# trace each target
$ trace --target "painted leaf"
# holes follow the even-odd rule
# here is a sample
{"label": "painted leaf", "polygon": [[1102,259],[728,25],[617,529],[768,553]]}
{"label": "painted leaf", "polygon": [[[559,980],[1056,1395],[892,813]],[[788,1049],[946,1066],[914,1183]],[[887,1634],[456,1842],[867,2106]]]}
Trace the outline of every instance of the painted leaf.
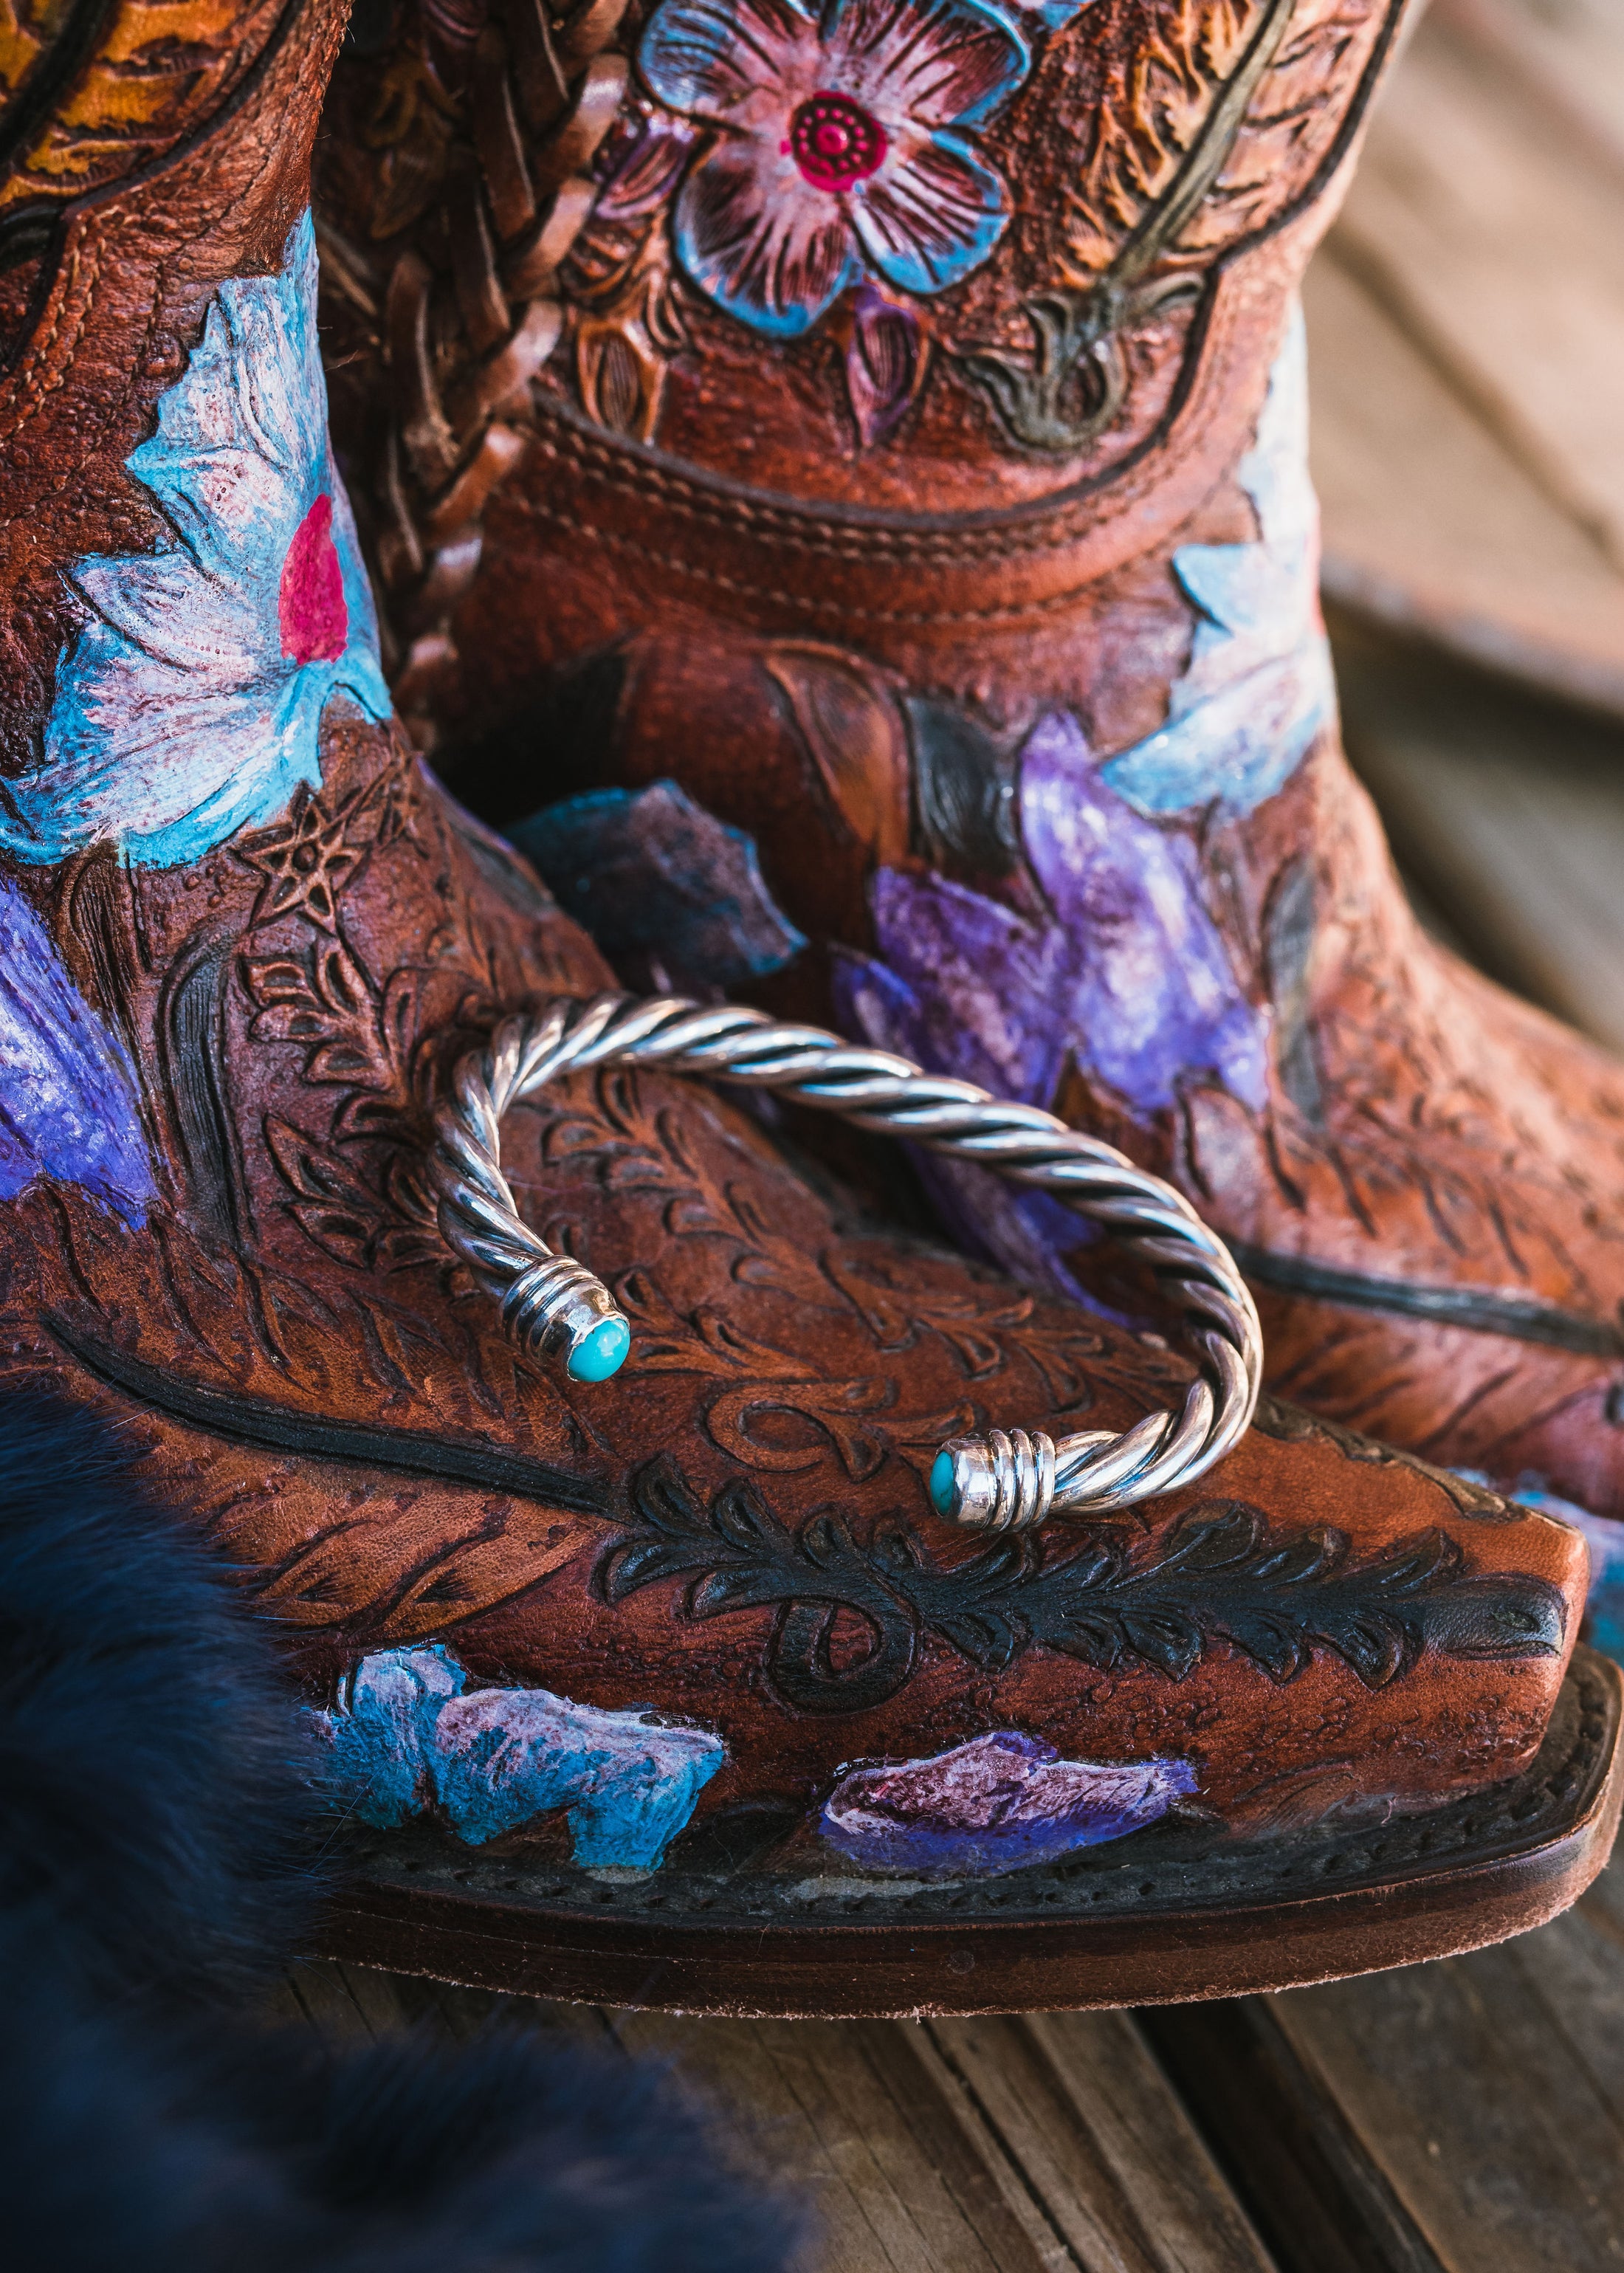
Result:
{"label": "painted leaf", "polygon": [[772,648],[764,658],[765,667],[788,700],[792,716],[838,814],[877,866],[892,866],[906,856],[909,837],[909,776],[907,734],[896,702],[882,679],[841,650],[812,643],[783,643]]}
{"label": "painted leaf", "polygon": [[753,839],[715,819],[673,782],[661,782],[640,791],[595,791],[542,809],[510,832],[565,907],[634,983],[653,976],[655,963],[677,990],[725,991],[782,969],[806,943],[775,904],[763,879]]}
{"label": "painted leaf", "polygon": [[1356,78],[1359,51],[1367,48],[1380,23],[1380,11],[1351,10],[1337,0],[1311,0],[1311,5],[1298,5],[1267,74],[1262,79],[1213,190],[1177,238],[1180,251],[1217,250],[1267,225],[1308,178],[1343,127],[1344,105],[1327,99],[1327,89],[1349,87]]}
{"label": "painted leaf", "polygon": [[862,446],[872,447],[893,432],[921,389],[928,357],[928,342],[914,313],[866,281],[855,290],[845,349],[845,371],[849,399]]}
{"label": "painted leaf", "polygon": [[[866,1549],[827,1512],[791,1534],[745,1488],[730,1487],[705,1510],[669,1458],[660,1458],[633,1479],[633,1504],[645,1527],[611,1550],[601,1578],[611,1602],[659,1579],[691,1579],[690,1614],[781,1604],[785,1609],[768,1649],[767,1673],[782,1695],[812,1709],[859,1710],[885,1700],[908,1675],[917,1627],[928,1627],[971,1662],[995,1670],[1035,1644],[1106,1671],[1134,1658],[1180,1682],[1216,1642],[1240,1651],[1272,1682],[1290,1682],[1319,1646],[1335,1654],[1372,1690],[1401,1677],[1426,1646],[1467,1659],[1536,1657],[1560,1652],[1566,1616],[1559,1592],[1545,1581],[1514,1573],[1464,1572],[1459,1548],[1439,1530],[1399,1542],[1366,1564],[1353,1564],[1345,1535],[1327,1526],[1278,1531],[1250,1504],[1215,1499],[1200,1504],[1153,1542],[1136,1545],[1106,1534],[1059,1549],[1044,1534],[997,1542],[950,1568],[932,1563],[902,1526],[885,1526]],[[832,1667],[824,1647],[833,1609],[849,1609],[875,1632],[875,1649],[853,1669]]]}

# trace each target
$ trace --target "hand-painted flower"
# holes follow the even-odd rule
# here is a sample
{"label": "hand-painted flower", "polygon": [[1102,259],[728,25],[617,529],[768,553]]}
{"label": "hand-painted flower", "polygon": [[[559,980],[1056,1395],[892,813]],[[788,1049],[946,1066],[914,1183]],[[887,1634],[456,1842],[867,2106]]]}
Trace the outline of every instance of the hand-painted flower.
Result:
{"label": "hand-painted flower", "polygon": [[308,214],[288,237],[282,274],[229,281],[218,292],[184,375],[159,399],[157,431],[126,462],[166,514],[176,539],[153,554],[86,558],[75,564],[68,581],[93,614],[60,666],[41,768],[7,787],[0,845],[27,862],[54,861],[109,839],[134,864],[168,866],[199,859],[243,827],[270,821],[301,783],[319,784],[318,728],[326,701],[341,690],[378,720],[389,716],[390,698],[379,669],[375,615],[348,505],[328,446],[326,394],[316,334],[317,253]]}
{"label": "hand-painted flower", "polygon": [[41,1178],[80,1186],[132,1225],[140,1224],[155,1190],[142,1123],[136,1073],[121,1040],[82,998],[34,908],[12,883],[0,880],[0,1200],[11,1200]]}
{"label": "hand-painted flower", "polygon": [[699,1795],[728,1758],[722,1739],[701,1727],[651,1722],[641,1708],[615,1710],[579,1704],[540,1689],[483,1689],[468,1693],[465,1669],[450,1652],[438,1645],[375,1653],[355,1668],[338,1708],[311,1715],[317,1735],[332,1747],[333,1785],[347,1807],[369,1824],[393,1828],[430,1806],[464,1842],[478,1846],[557,1811],[565,1811],[576,1864],[586,1871],[653,1871],[692,1817]]}
{"label": "hand-painted flower", "polygon": [[841,1776],[822,1811],[818,1827],[827,1842],[862,1870],[929,1879],[989,1876],[1046,1864],[1088,1846],[1122,1838],[1160,1819],[1198,1788],[1193,1764],[1172,1757],[1120,1762],[1064,1759],[1052,1745],[1015,1730],[997,1730],[932,1757],[849,1770]]}
{"label": "hand-painted flower", "polygon": [[1105,782],[1141,814],[1160,817],[1216,806],[1225,818],[1247,814],[1282,787],[1336,713],[1336,688],[1319,600],[1319,514],[1308,472],[1306,336],[1298,306],[1274,367],[1253,447],[1236,467],[1236,477],[1255,508],[1261,534],[1254,543],[1182,545],[1173,552],[1174,573],[1198,611],[1188,667],[1171,690],[1167,721],[1146,739],[1108,760],[1101,770]]}
{"label": "hand-painted flower", "polygon": [[709,124],[717,133],[686,176],[675,210],[675,244],[684,270],[725,311],[757,328],[785,338],[805,333],[845,288],[872,271],[907,293],[931,295],[959,282],[990,256],[1011,218],[1009,191],[958,130],[981,125],[1023,81],[1030,61],[1027,43],[1005,15],[982,0],[828,0],[816,19],[793,0],[662,0],[644,32],[637,64],[649,91],[669,109]]}
{"label": "hand-painted flower", "polygon": [[[833,971],[838,1022],[848,1033],[1005,1097],[1052,1110],[1069,1061],[1146,1127],[1177,1105],[1186,1084],[1216,1080],[1256,1114],[1269,1100],[1269,1016],[1250,1000],[1204,901],[1200,862],[1192,839],[1145,820],[1110,788],[1074,717],[1056,712],[1037,721],[1021,750],[1018,781],[1022,848],[1048,916],[1034,920],[943,876],[879,867],[869,884],[877,956],[841,955]],[[1020,1279],[1050,1284],[1074,1300],[1091,1301],[1064,1260],[1093,1234],[1053,1196],[1017,1192],[978,1167],[924,1158],[919,1172],[958,1241],[985,1252]]]}

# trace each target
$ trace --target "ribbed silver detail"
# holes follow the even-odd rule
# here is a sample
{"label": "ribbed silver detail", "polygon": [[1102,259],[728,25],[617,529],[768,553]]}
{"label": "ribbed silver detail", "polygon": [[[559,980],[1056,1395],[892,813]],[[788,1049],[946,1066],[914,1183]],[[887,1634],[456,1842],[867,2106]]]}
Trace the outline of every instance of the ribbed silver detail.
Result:
{"label": "ribbed silver detail", "polygon": [[1120,1436],[1090,1430],[1055,1442],[1040,1431],[998,1430],[947,1444],[956,1493],[955,1521],[992,1530],[1027,1528],[1052,1511],[1104,1513],[1187,1485],[1231,1450],[1251,1422],[1262,1378],[1262,1337],[1254,1303],[1228,1250],[1179,1194],[1109,1147],[1035,1108],[998,1100],[968,1083],[932,1076],[890,1054],[855,1046],[820,1029],[780,1023],[750,1009],[616,995],[554,1001],[537,1012],[505,1018],[483,1049],[470,1052],[455,1069],[453,1097],[438,1110],[430,1165],[443,1236],[502,1307],[505,1327],[519,1348],[535,1361],[565,1354],[603,1319],[622,1315],[585,1265],[555,1255],[520,1217],[500,1166],[499,1122],[511,1105],[568,1071],[613,1064],[694,1074],[776,1091],[872,1130],[986,1167],[1020,1185],[1052,1191],[1149,1263],[1164,1294],[1184,1310],[1187,1338],[1200,1369],[1178,1413],[1154,1411]]}
{"label": "ribbed silver detail", "polygon": [[503,1295],[501,1308],[504,1330],[520,1352],[535,1362],[558,1356],[567,1362],[569,1354],[601,1324],[621,1315],[607,1290],[587,1267],[569,1256],[552,1255],[523,1267]]}
{"label": "ribbed silver detail", "polygon": [[[940,1451],[951,1462],[955,1501],[947,1519],[967,1527],[999,1532],[1027,1528],[1042,1520],[1055,1499],[1058,1447],[1045,1432],[993,1429],[984,1437],[952,1439]],[[1072,1448],[1112,1442],[1110,1432],[1093,1432],[1065,1441]]]}

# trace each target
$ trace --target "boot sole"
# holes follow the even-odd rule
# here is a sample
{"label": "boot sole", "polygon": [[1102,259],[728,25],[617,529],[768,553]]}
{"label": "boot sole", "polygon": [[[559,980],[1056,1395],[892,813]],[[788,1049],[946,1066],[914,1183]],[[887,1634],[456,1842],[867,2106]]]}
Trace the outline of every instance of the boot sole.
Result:
{"label": "boot sole", "polygon": [[480,1987],[576,2001],[740,2017],[879,2017],[1113,2007],[1283,1989],[1461,1953],[1537,1927],[1574,1903],[1607,1861],[1624,1800],[1624,1677],[1608,1658],[1576,1649],[1541,1748],[1527,1771],[1495,1789],[1372,1827],[1329,1824],[1241,1846],[1208,1826],[1165,1821],[1124,1842],[1000,1878],[927,1886],[854,1874],[775,1810],[746,1809],[700,1824],[658,1872],[629,1882],[520,1854],[472,1851],[426,1826],[352,1839],[352,1876],[323,1921],[318,1954]]}

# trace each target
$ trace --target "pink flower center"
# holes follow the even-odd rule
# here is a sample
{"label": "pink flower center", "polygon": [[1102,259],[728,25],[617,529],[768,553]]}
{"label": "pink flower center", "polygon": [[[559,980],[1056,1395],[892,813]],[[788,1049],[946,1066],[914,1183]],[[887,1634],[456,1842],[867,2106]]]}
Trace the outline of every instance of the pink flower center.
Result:
{"label": "pink flower center", "polygon": [[329,495],[318,496],[294,536],[282,566],[278,599],[282,656],[299,664],[337,660],[344,654],[348,638],[348,617],[340,559],[332,537],[333,500]]}
{"label": "pink flower center", "polygon": [[804,178],[815,188],[833,193],[875,172],[885,158],[888,140],[881,124],[851,98],[838,92],[818,92],[797,108],[790,121],[789,146]]}

